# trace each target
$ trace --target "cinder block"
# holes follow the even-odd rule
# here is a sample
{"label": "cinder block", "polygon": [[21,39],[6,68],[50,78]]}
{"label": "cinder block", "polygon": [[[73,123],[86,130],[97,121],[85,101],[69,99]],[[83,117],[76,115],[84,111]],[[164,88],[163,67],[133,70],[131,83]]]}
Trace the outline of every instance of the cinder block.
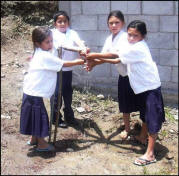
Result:
{"label": "cinder block", "polygon": [[67,12],[69,16],[71,16],[71,12],[70,3],[72,2],[68,1],[59,1],[59,10],[62,10]]}
{"label": "cinder block", "polygon": [[98,18],[98,29],[101,30],[109,30],[107,23],[107,21],[108,15],[99,15]]}
{"label": "cinder block", "polygon": [[111,10],[119,10],[124,14],[141,14],[141,2],[139,1],[111,1]]}
{"label": "cinder block", "polygon": [[112,77],[117,79],[119,77],[119,73],[116,66],[117,65],[111,64],[111,69]]}
{"label": "cinder block", "polygon": [[97,16],[93,15],[94,16],[90,15],[73,15],[71,18],[71,25],[73,29],[78,30],[97,30]]}
{"label": "cinder block", "polygon": [[175,46],[174,41],[174,34],[172,33],[148,33],[147,36],[146,41],[151,49],[173,49],[175,47],[174,44]]}
{"label": "cinder block", "polygon": [[160,53],[160,65],[167,66],[178,66],[178,54],[177,50],[162,50],[161,48]]}
{"label": "cinder block", "polygon": [[172,82],[178,83],[178,67],[173,67],[172,72]]}
{"label": "cinder block", "polygon": [[84,41],[86,41],[87,46],[91,47],[95,46],[93,47],[101,47],[103,46],[105,41],[107,37],[108,35],[109,37],[110,32],[108,31],[80,31],[79,34]]}
{"label": "cinder block", "polygon": [[178,1],[175,1],[175,15],[178,15]]}
{"label": "cinder block", "polygon": [[159,64],[160,57],[159,53],[159,49],[150,49],[150,50],[152,57],[153,61],[154,60],[156,64]]}
{"label": "cinder block", "polygon": [[83,14],[108,14],[110,11],[110,1],[82,1],[82,10]]}
{"label": "cinder block", "polygon": [[71,15],[78,15],[82,13],[82,2],[80,1],[71,1]]}
{"label": "cinder block", "polygon": [[162,66],[158,65],[158,69],[161,82],[162,81],[167,82],[171,80],[171,67],[167,66]]}
{"label": "cinder block", "polygon": [[[110,76],[110,72],[111,68],[110,69],[110,64],[106,64],[108,63],[104,64],[101,64],[94,67],[90,74],[94,77],[98,77],[96,78],[100,77],[105,78]],[[107,82],[110,83],[110,82],[109,78]]]}
{"label": "cinder block", "polygon": [[178,33],[175,33],[175,48],[178,49]]}
{"label": "cinder block", "polygon": [[178,32],[178,16],[160,16],[160,31],[163,32]]}
{"label": "cinder block", "polygon": [[142,4],[142,14],[147,15],[147,14],[152,15],[173,15],[174,13],[174,8],[173,1],[143,1]]}
{"label": "cinder block", "polygon": [[159,30],[159,16],[147,16],[141,15],[143,16],[139,15],[129,15],[128,18],[128,25],[131,21],[136,20],[140,20],[145,22],[146,23],[147,31],[152,32],[158,32]]}

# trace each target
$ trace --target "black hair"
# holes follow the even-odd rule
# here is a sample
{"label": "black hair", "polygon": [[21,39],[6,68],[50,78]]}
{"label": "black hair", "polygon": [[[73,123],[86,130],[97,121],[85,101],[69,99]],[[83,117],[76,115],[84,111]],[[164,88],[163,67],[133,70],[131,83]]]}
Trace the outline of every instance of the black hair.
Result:
{"label": "black hair", "polygon": [[113,16],[114,16],[121,20],[123,22],[125,22],[123,13],[122,12],[118,10],[113,10],[115,11],[111,11],[108,16],[107,23],[112,15]]}
{"label": "black hair", "polygon": [[130,23],[127,27],[127,31],[129,28],[134,28],[139,32],[140,32],[143,37],[145,37],[145,36],[147,33],[146,25],[143,21],[137,20],[135,20],[131,22]]}
{"label": "black hair", "polygon": [[53,17],[55,23],[57,21],[58,17],[62,15],[66,17],[69,23],[70,19],[66,11],[57,11],[59,12],[55,13]]}
{"label": "black hair", "polygon": [[38,27],[33,30],[32,33],[32,40],[33,44],[34,50],[35,53],[35,48],[37,48],[36,42],[37,43],[41,44],[49,35],[52,35],[52,31],[47,27],[45,26],[41,26],[43,27]]}

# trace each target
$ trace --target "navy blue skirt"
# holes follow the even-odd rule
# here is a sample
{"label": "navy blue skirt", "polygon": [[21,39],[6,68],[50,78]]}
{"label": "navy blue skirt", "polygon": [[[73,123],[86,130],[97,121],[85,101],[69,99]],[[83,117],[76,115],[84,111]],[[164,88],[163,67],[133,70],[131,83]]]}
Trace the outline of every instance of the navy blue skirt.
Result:
{"label": "navy blue skirt", "polygon": [[165,116],[163,98],[161,92],[161,87],[158,88],[153,90],[151,90],[138,94],[137,97],[139,103],[140,115],[141,120],[147,124],[148,132],[152,134],[154,134],[158,132],[161,128],[162,124],[165,120]]}
{"label": "navy blue skirt", "polygon": [[21,107],[20,124],[20,133],[23,134],[28,135],[32,135],[38,137],[44,137],[49,136],[49,121],[47,112],[42,97],[31,96],[24,93]]}
{"label": "navy blue skirt", "polygon": [[119,108],[120,112],[125,113],[129,113],[138,111],[137,100],[136,101],[136,96],[130,85],[128,76],[123,77],[120,75],[119,74],[118,85],[118,96]]}

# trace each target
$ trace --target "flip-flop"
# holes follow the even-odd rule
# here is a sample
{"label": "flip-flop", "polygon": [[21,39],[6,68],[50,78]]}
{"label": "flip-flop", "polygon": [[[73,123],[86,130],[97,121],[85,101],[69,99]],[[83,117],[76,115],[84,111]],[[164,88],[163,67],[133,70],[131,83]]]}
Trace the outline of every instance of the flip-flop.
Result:
{"label": "flip-flop", "polygon": [[49,147],[42,149],[38,148],[34,149],[38,152],[50,152],[55,150],[54,146],[50,145],[47,146]]}
{"label": "flip-flop", "polygon": [[[155,163],[158,161],[155,159],[150,161],[150,160],[145,159],[141,158],[137,158],[134,162],[133,164],[140,166],[144,166],[150,164]],[[138,160],[138,161],[137,162],[137,160]],[[140,162],[141,161],[143,162]]]}
{"label": "flip-flop", "polygon": [[33,143],[31,143],[30,139],[28,142],[27,140],[27,145],[31,146],[36,145],[37,145],[37,142]]}

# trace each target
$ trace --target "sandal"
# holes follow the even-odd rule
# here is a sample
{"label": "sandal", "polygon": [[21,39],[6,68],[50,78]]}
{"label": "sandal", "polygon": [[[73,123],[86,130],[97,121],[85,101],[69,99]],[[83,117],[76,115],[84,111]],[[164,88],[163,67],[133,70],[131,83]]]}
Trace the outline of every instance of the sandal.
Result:
{"label": "sandal", "polygon": [[30,139],[28,142],[27,140],[27,145],[31,146],[36,145],[37,145],[37,142],[33,143],[32,144]]}
{"label": "sandal", "polygon": [[157,162],[157,160],[156,159],[152,160],[149,160],[141,158],[137,158],[134,162],[133,164],[140,166],[143,166]]}
{"label": "sandal", "polygon": [[129,135],[129,134],[130,133],[125,130],[123,130],[119,135],[122,139],[123,140],[127,139]]}

